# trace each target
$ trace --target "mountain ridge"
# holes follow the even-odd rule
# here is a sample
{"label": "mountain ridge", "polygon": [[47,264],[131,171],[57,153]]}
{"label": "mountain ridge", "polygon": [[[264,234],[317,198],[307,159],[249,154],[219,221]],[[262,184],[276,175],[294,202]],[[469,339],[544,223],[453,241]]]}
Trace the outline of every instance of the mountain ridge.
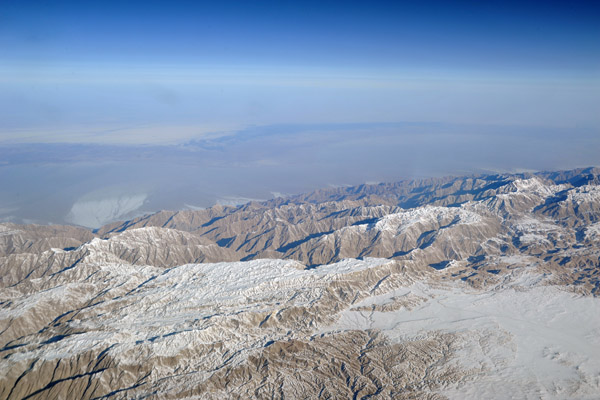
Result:
{"label": "mountain ridge", "polygon": [[[574,171],[458,178],[331,189],[290,199],[195,211],[163,212],[106,226],[94,233],[79,227],[0,224],[0,387],[0,398],[261,398],[282,397],[347,398],[482,398],[501,394],[592,399],[600,389],[600,343],[595,339],[600,328],[600,193],[597,168]],[[418,206],[404,209],[398,202],[412,202]]]}

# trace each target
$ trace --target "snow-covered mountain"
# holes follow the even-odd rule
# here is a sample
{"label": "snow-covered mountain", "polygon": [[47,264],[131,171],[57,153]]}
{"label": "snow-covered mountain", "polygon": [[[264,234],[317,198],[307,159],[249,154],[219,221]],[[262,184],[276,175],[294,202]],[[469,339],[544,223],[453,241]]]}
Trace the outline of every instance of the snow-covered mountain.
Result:
{"label": "snow-covered mountain", "polygon": [[311,194],[234,207],[220,205],[206,210],[166,211],[90,231],[72,227],[1,224],[0,233],[0,398],[431,398],[596,398],[600,390],[600,170],[588,169],[562,172],[435,179],[322,190]]}

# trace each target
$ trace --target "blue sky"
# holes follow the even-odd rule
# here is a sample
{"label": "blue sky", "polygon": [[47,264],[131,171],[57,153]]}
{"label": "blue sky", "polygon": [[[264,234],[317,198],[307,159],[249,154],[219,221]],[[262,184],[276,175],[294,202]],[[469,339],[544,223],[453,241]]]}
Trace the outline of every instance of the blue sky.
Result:
{"label": "blue sky", "polygon": [[[92,131],[120,130],[119,140],[144,143],[144,134],[135,134],[137,127],[170,128],[171,133],[161,139],[168,142],[184,140],[196,135],[275,123],[436,121],[440,122],[569,125],[598,125],[597,113],[585,105],[597,98],[600,64],[600,11],[593,2],[516,2],[440,1],[406,2],[279,1],[231,2],[180,1],[176,2],[138,1],[121,2],[31,1],[4,1],[0,11],[0,89],[0,105],[5,114],[0,126],[7,141],[98,141],[97,137],[81,132],[84,125]],[[132,130],[129,140],[123,137],[125,128]],[[157,141],[156,135],[148,134],[148,141]]]}
{"label": "blue sky", "polygon": [[[0,8],[0,173],[5,189],[0,195],[0,220],[73,221],[72,215],[111,202],[129,204],[127,212],[149,212],[161,208],[204,206],[237,198],[269,198],[274,193],[296,193],[324,186],[474,172],[555,169],[600,164],[600,31],[600,7],[593,2],[429,1],[408,2],[276,1],[231,2],[179,1],[2,1]],[[102,214],[85,220],[101,220]],[[117,209],[104,214],[120,215]]]}
{"label": "blue sky", "polygon": [[104,2],[48,1],[4,1],[2,8],[2,44],[5,60],[57,63],[99,62],[106,63],[151,63],[176,65],[241,65],[267,68],[286,66],[337,68],[343,66],[371,69],[394,69],[475,70],[480,69],[529,71],[598,72],[599,11],[594,2],[500,2],[456,1],[386,2],[316,1],[312,2],[260,1],[249,2],[235,1],[212,2],[196,1],[160,2],[154,1]]}

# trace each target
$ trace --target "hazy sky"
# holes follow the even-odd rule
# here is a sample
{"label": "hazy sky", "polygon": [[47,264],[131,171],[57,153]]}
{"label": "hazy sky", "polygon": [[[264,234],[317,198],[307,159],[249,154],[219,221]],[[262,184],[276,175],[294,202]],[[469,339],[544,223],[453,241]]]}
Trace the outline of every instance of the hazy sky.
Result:
{"label": "hazy sky", "polygon": [[193,207],[309,190],[322,186],[492,170],[555,169],[600,164],[600,6],[594,2],[426,1],[413,2],[285,1],[220,2],[186,1],[104,1],[100,2],[3,0],[0,6],[0,180],[0,219],[80,223],[92,226],[107,220],[163,208]]}

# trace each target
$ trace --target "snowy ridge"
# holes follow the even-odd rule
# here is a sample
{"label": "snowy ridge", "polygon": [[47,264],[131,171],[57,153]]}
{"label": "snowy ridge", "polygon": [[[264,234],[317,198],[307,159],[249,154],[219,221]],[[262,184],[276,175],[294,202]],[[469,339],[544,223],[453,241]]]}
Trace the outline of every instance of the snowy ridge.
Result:
{"label": "snowy ridge", "polygon": [[382,218],[372,227],[380,231],[389,231],[398,235],[403,233],[415,225],[421,223],[432,223],[442,225],[447,225],[451,223],[466,224],[474,224],[480,221],[481,217],[476,213],[463,208],[432,207],[428,206],[387,215]]}
{"label": "snowy ridge", "polygon": [[512,182],[512,186],[515,188],[517,193],[529,193],[539,195],[545,197],[555,194],[557,191],[562,190],[565,186],[555,185],[548,185],[543,182],[537,177],[533,177],[528,179],[516,179]]}
{"label": "snowy ridge", "polygon": [[[44,358],[68,357],[103,343],[114,343],[116,334],[122,341],[133,343],[162,334],[169,334],[172,326],[188,326],[196,320],[216,316],[225,311],[235,313],[241,304],[247,304],[244,312],[261,311],[277,301],[286,301],[281,296],[292,291],[300,302],[294,303],[300,306],[317,298],[321,287],[343,275],[376,267],[389,262],[385,259],[366,259],[362,260],[344,260],[338,263],[309,270],[300,269],[301,265],[294,261],[274,260],[257,260],[245,262],[206,264],[191,264],[163,270],[152,267],[111,264],[100,266],[94,276],[100,281],[91,285],[84,282],[61,285],[25,298],[13,299],[19,306],[8,313],[3,313],[2,318],[13,318],[37,308],[68,306],[86,293],[86,289],[100,285],[108,287],[133,287],[127,292],[99,305],[99,309],[112,309],[113,305],[128,304],[117,313],[106,315],[99,320],[95,318],[72,323],[71,328],[84,329],[89,333],[71,336],[56,343],[52,352],[48,348],[37,356]],[[218,341],[223,332],[218,331],[208,335],[202,334],[200,341],[211,342]],[[66,279],[80,274],[75,270],[65,271]],[[170,343],[174,352],[186,343],[176,345],[171,338]],[[114,348],[113,353],[118,354],[120,348]]]}
{"label": "snowy ridge", "polygon": [[595,185],[585,185],[570,191],[569,191],[567,197],[570,201],[578,204],[596,202],[600,201],[600,187]]}

